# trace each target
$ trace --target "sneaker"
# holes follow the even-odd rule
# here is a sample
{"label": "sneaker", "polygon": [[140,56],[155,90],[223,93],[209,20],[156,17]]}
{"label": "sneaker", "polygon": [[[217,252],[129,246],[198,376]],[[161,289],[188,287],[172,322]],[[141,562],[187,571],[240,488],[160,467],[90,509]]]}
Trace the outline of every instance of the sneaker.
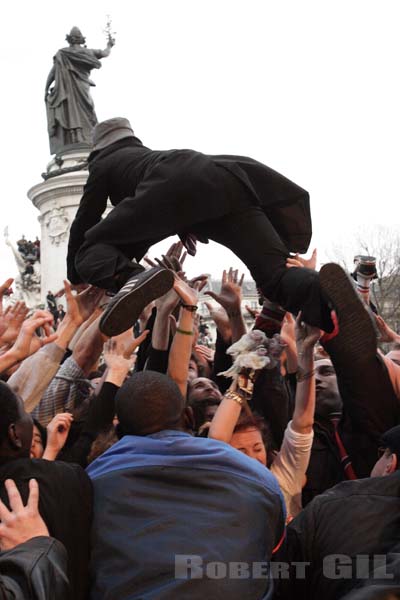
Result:
{"label": "sneaker", "polygon": [[328,263],[322,267],[319,274],[322,289],[330,301],[338,319],[339,329],[337,335],[329,340],[326,345],[326,349],[336,363],[349,363],[354,366],[364,364],[377,354],[377,337],[374,324],[365,306],[355,289],[351,279],[339,265],[334,263]]}
{"label": "sneaker", "polygon": [[143,310],[149,303],[165,294],[173,287],[174,281],[174,276],[172,271],[159,267],[155,267],[132,276],[110,301],[100,321],[100,331],[105,335],[109,337],[119,335],[134,325]]}

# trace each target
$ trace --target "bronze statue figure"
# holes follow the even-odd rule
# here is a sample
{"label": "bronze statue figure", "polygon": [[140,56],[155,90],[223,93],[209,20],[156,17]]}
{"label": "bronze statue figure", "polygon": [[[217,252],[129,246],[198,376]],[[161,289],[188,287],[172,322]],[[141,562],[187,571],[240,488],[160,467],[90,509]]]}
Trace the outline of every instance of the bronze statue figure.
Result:
{"label": "bronze statue figure", "polygon": [[54,64],[47,78],[45,90],[45,98],[47,113],[50,148],[51,154],[56,154],[77,145],[91,147],[91,136],[93,128],[97,124],[97,119],[89,87],[96,85],[88,78],[92,69],[101,67],[100,59],[108,56],[115,42],[109,31],[108,34],[107,47],[103,50],[88,49],[85,44],[85,39],[78,27],[73,27],[66,37],[69,46],[59,50],[54,57]]}

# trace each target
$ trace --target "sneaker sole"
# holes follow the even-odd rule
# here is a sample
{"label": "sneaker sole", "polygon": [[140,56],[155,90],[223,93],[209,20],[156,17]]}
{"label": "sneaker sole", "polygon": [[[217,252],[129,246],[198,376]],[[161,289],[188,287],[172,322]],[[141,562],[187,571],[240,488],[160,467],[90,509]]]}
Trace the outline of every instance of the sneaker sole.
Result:
{"label": "sneaker sole", "polygon": [[155,273],[146,279],[139,285],[118,299],[117,294],[115,302],[106,311],[100,321],[100,330],[105,336],[112,337],[118,335],[127,330],[134,325],[143,310],[149,303],[165,294],[173,287],[174,281],[174,277],[172,272],[168,270],[163,270]]}
{"label": "sneaker sole", "polygon": [[339,327],[339,334],[325,345],[329,354],[334,354],[337,362],[344,363],[351,361],[354,366],[365,364],[369,360],[377,354],[377,338],[374,325],[370,316],[352,284],[351,280],[340,266],[334,263],[323,265],[320,271],[320,280],[322,289],[331,300],[338,317]]}

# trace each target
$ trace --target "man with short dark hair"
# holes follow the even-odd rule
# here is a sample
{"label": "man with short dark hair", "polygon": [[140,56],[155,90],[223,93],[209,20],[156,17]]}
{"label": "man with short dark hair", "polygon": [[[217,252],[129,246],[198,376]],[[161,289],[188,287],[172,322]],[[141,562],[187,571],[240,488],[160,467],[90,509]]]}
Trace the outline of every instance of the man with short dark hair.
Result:
{"label": "man with short dark hair", "polygon": [[68,576],[71,586],[71,597],[75,600],[86,600],[88,584],[89,541],[92,505],[92,491],[90,481],[81,467],[61,462],[29,458],[32,441],[33,424],[31,416],[25,412],[23,402],[6,383],[0,382],[0,499],[8,506],[8,499],[4,483],[8,479],[14,480],[21,494],[23,502],[27,502],[29,480],[35,477],[40,487],[39,510],[47,526],[51,536],[63,543],[68,553]]}
{"label": "man with short dark hair", "polygon": [[380,457],[373,469],[371,473],[371,477],[376,477],[389,475],[400,468],[400,425],[392,428],[386,432],[381,437],[381,445],[379,452]]}
{"label": "man with short dark hair", "polygon": [[[287,531],[286,551],[278,558],[293,565],[291,581],[281,582],[283,595],[278,598],[302,600],[313,598],[322,598],[326,600],[336,600],[371,577],[378,566],[375,557],[381,557],[398,548],[400,504],[400,424],[385,433],[381,439],[382,447],[381,454],[372,471],[370,478],[344,482],[315,498],[290,524]],[[400,583],[399,560],[393,565],[392,576],[387,578],[387,584]],[[305,578],[296,577],[295,566],[297,561],[305,562],[306,566]],[[379,570],[375,576],[378,582]]]}
{"label": "man with short dark hair", "polygon": [[[285,518],[283,500],[277,482],[269,470],[225,444],[212,440],[192,437],[183,431],[185,402],[176,384],[165,375],[150,371],[135,374],[123,384],[116,396],[116,408],[122,439],[89,466],[88,472],[93,482],[95,495],[92,546],[92,600],[130,600],[142,598],[158,600],[192,600],[224,597],[234,600],[245,598],[270,599],[273,592],[267,569],[272,552],[282,539]],[[230,570],[239,564],[249,572],[245,577],[230,575]],[[221,579],[212,575],[217,567],[222,575]],[[253,570],[262,567],[262,574],[257,577]]]}

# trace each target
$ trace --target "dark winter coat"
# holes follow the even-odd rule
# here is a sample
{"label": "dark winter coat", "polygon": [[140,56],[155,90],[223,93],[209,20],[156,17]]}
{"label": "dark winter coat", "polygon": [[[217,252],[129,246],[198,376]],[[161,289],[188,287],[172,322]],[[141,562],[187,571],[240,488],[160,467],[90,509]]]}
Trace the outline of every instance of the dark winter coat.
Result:
{"label": "dark winter coat", "polygon": [[[375,565],[372,556],[385,555],[397,544],[400,534],[400,470],[391,475],[343,482],[313,500],[288,526],[286,547],[278,559],[293,565],[293,571],[290,580],[280,580],[281,591],[277,598],[304,600],[314,599],[336,600],[365,580],[378,566],[375,558]],[[306,562],[305,577],[295,577],[295,561]],[[365,555],[372,557],[367,569]],[[357,570],[356,556],[360,557]]]}

